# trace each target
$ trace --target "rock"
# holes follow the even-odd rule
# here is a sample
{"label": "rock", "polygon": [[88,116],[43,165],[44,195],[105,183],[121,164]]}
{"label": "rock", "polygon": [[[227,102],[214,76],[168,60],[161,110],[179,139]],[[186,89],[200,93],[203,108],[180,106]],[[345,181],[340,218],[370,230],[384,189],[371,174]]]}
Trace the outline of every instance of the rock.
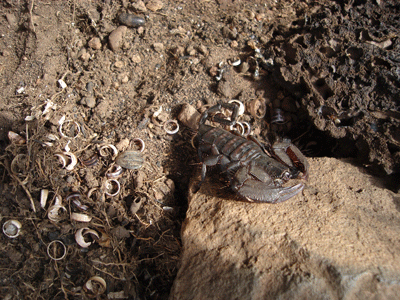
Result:
{"label": "rock", "polygon": [[237,48],[239,44],[237,44],[239,43],[235,40],[231,42],[230,45],[231,48]]}
{"label": "rock", "polygon": [[194,130],[197,130],[199,121],[201,116],[201,115],[194,107],[189,104],[185,103],[182,108],[177,119],[181,122],[186,126]]}
{"label": "rock", "polygon": [[136,3],[133,3],[131,4],[133,8],[137,11],[142,12],[147,12],[147,9],[143,1],[139,0],[140,1],[136,1]]}
{"label": "rock", "polygon": [[110,35],[109,36],[109,42],[110,48],[114,51],[118,51],[120,48],[122,44],[123,40],[123,38],[127,30],[127,27],[125,26],[119,26],[119,27],[112,31]]}
{"label": "rock", "polygon": [[157,43],[159,42],[153,44],[154,51],[155,50],[157,52],[162,52],[164,49],[164,45],[161,43]]}
{"label": "rock", "polygon": [[119,60],[115,62],[114,66],[117,68],[122,68],[124,66],[124,62]]}
{"label": "rock", "polygon": [[225,80],[221,80],[218,85],[217,92],[218,90],[218,93],[226,98],[233,98],[234,96],[233,88],[232,87],[230,82]]}
{"label": "rock", "polygon": [[94,108],[96,105],[96,100],[94,96],[89,96],[87,97],[83,97],[80,102],[83,105],[85,105],[89,107],[90,108]]}
{"label": "rock", "polygon": [[[309,181],[301,194],[281,204],[259,204],[236,201],[222,187],[223,183],[208,177],[197,193],[189,193],[189,206],[182,229],[183,250],[180,267],[170,295],[170,300],[179,299],[396,299],[400,293],[400,242],[398,238],[400,219],[399,196],[382,187],[379,180],[369,175],[362,169],[353,165],[351,161],[331,158],[309,159],[311,169]],[[198,178],[191,183],[192,189],[198,182]]]}
{"label": "rock", "polygon": [[198,51],[202,54],[206,56],[210,53],[209,52],[206,46],[202,44],[201,43],[198,47]]}
{"label": "rock", "polygon": [[140,63],[141,62],[141,58],[139,54],[136,54],[131,57],[132,62],[136,63]]}
{"label": "rock", "polygon": [[83,61],[88,61],[90,58],[91,57],[90,52],[89,54],[85,48],[82,48],[78,53],[78,57]]}
{"label": "rock", "polygon": [[161,1],[157,0],[150,0],[146,5],[147,9],[148,9],[153,12],[155,12],[163,8],[163,3]]}
{"label": "rock", "polygon": [[88,42],[88,46],[93,49],[98,50],[100,50],[102,46],[100,38],[96,37],[94,37]]}
{"label": "rock", "polygon": [[130,141],[128,138],[125,138],[123,139],[114,146],[119,150],[117,151],[124,151],[129,147]]}
{"label": "rock", "polygon": [[11,27],[14,27],[18,25],[18,21],[17,17],[13,14],[11,13],[7,13],[5,14],[7,21]]}

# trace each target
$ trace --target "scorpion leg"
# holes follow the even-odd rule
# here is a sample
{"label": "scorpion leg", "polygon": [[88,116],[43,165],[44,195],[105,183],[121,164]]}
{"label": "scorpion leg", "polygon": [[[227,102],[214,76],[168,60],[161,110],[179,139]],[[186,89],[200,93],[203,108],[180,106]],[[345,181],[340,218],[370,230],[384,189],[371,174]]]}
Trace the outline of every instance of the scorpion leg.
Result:
{"label": "scorpion leg", "polygon": [[274,144],[272,148],[274,154],[273,156],[278,160],[290,167],[293,167],[303,173],[302,178],[307,180],[309,173],[309,164],[306,158],[296,146],[286,141],[282,141],[284,142],[279,142]]}
{"label": "scorpion leg", "polygon": [[254,169],[254,166],[241,167],[236,173],[235,180],[231,184],[233,190],[246,199],[251,202],[258,202],[277,203],[285,201],[294,196],[302,191],[304,187],[303,183],[288,187],[281,187],[279,181],[274,181],[265,171],[262,175],[259,170]]}
{"label": "scorpion leg", "polygon": [[230,126],[232,126],[236,124],[236,120],[239,114],[239,106],[235,103],[228,103],[222,102],[217,104],[203,112],[203,113],[199,122],[200,125],[205,123],[205,121],[209,118],[209,114],[211,113],[215,113],[221,111],[222,108],[225,108],[231,110],[232,112],[230,120],[225,119],[217,117],[214,118],[214,121],[218,122],[218,123]]}

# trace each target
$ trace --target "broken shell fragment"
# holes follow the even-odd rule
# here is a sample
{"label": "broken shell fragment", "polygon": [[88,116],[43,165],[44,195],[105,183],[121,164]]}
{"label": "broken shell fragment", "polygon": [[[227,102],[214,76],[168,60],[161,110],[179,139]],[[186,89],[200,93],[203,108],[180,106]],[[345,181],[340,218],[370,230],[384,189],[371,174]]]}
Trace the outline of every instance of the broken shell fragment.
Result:
{"label": "broken shell fragment", "polygon": [[120,191],[120,183],[115,179],[108,179],[105,183],[104,185],[105,189],[105,194],[111,197],[118,195]]}
{"label": "broken shell fragment", "polygon": [[57,261],[60,260],[61,260],[66,256],[67,250],[65,245],[62,241],[58,240],[54,240],[48,244],[47,249],[47,253],[50,258]]}
{"label": "broken shell fragment", "polygon": [[138,151],[132,150],[128,150],[118,155],[118,156],[115,161],[120,166],[126,169],[137,170],[135,169],[140,169],[142,166],[144,161],[142,153]]}
{"label": "broken shell fragment", "polygon": [[92,167],[97,165],[98,161],[98,155],[96,154],[94,155],[90,158],[86,160],[80,158],[80,160],[83,165],[87,167]]}
{"label": "broken shell fragment", "polygon": [[[69,171],[72,171],[76,165],[78,161],[76,155],[70,152],[64,152],[62,153],[55,153],[54,156],[57,156],[59,159],[62,165],[62,167]],[[69,160],[68,158],[69,156]]]}
{"label": "broken shell fragment", "polygon": [[253,117],[257,119],[263,119],[266,113],[266,106],[265,102],[259,99],[253,99],[249,104],[249,109],[250,113]]}
{"label": "broken shell fragment", "polygon": [[238,104],[239,108],[238,112],[238,116],[243,115],[245,111],[245,109],[244,105],[241,101],[237,100],[230,100],[229,103],[234,103]]}
{"label": "broken shell fragment", "polygon": [[[68,138],[72,138],[72,139],[76,138],[79,134],[81,130],[79,124],[75,121],[70,120],[64,121],[62,118],[59,122],[60,124],[59,128],[59,132],[62,137]],[[68,126],[66,125],[70,125],[67,129],[69,132],[69,134],[64,134],[65,128]]]}
{"label": "broken shell fragment", "polygon": [[88,294],[90,294],[86,296],[93,298],[97,298],[100,295],[104,293],[106,291],[107,287],[106,281],[102,278],[98,276],[93,276],[87,281],[83,287],[84,291]]}
{"label": "broken shell fragment", "polygon": [[100,147],[99,152],[100,156],[105,157],[109,156],[109,149],[113,150],[112,151],[112,159],[114,160],[118,155],[118,150],[114,145],[110,144],[107,144]]}
{"label": "broken shell fragment", "polygon": [[7,237],[12,238],[16,238],[19,234],[22,226],[20,222],[16,220],[7,220],[3,225],[3,232]]}
{"label": "broken shell fragment", "polygon": [[43,189],[41,190],[40,199],[40,204],[43,209],[44,209],[46,205],[49,192],[49,190],[47,189]]}
{"label": "broken shell fragment", "polygon": [[143,152],[145,148],[145,144],[143,140],[139,138],[134,138],[132,141],[132,143],[139,145],[140,147],[138,151]]}
{"label": "broken shell fragment", "polygon": [[233,66],[235,66],[235,67],[240,65],[241,63],[241,59],[238,57],[235,58],[231,60],[228,60],[228,63]]}
{"label": "broken shell fragment", "polygon": [[[179,130],[179,125],[177,121],[175,120],[169,120],[165,122],[163,126],[165,131],[169,134],[171,135],[176,134]],[[172,127],[171,129],[169,128]]]}
{"label": "broken shell fragment", "polygon": [[124,171],[124,170],[121,166],[117,165],[112,165],[106,172],[106,177],[109,178],[113,178],[115,179],[121,177]]}
{"label": "broken shell fragment", "polygon": [[131,215],[135,215],[140,208],[142,204],[143,200],[143,198],[139,197],[135,199],[132,203],[130,207],[130,212],[133,214]]}
{"label": "broken shell fragment", "polygon": [[20,145],[25,144],[26,140],[18,134],[12,131],[9,131],[8,133],[8,137],[11,143],[16,145]]}
{"label": "broken shell fragment", "polygon": [[97,232],[94,230],[87,227],[85,227],[77,230],[77,231],[75,234],[75,239],[78,245],[82,247],[83,248],[87,248],[94,242],[86,242],[84,238],[85,235],[89,234],[94,236],[98,239],[100,238]]}
{"label": "broken shell fragment", "polygon": [[[60,204],[55,204],[56,205],[51,206],[48,211],[48,217],[51,221],[56,222],[58,222],[64,219],[65,215],[64,216],[62,211],[60,214],[60,210],[63,210],[65,214],[67,212],[66,208]],[[57,203],[57,196],[56,198],[56,203]]]}
{"label": "broken shell fragment", "polygon": [[80,213],[74,213],[76,212],[72,213],[70,218],[72,219],[70,220],[74,220],[78,222],[90,222],[92,219],[92,217],[88,215]]}
{"label": "broken shell fragment", "polygon": [[244,137],[248,137],[246,136],[250,135],[251,131],[251,127],[249,123],[247,122],[243,122],[241,123],[245,129],[243,135]]}

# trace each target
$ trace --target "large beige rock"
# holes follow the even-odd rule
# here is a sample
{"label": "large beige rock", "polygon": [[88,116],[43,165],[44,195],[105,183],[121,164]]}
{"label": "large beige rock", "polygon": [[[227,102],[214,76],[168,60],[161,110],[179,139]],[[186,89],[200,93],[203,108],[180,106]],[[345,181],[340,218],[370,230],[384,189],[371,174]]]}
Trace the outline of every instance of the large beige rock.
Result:
{"label": "large beige rock", "polygon": [[382,187],[379,181],[351,163],[330,158],[309,159],[311,170],[309,181],[302,194],[280,204],[255,204],[229,200],[232,195],[217,199],[214,195],[226,195],[227,190],[219,184],[212,184],[216,177],[206,182],[196,194],[189,193],[189,207],[182,231],[183,251],[180,267],[169,299],[362,299],[399,299],[400,291],[400,229],[399,196]]}

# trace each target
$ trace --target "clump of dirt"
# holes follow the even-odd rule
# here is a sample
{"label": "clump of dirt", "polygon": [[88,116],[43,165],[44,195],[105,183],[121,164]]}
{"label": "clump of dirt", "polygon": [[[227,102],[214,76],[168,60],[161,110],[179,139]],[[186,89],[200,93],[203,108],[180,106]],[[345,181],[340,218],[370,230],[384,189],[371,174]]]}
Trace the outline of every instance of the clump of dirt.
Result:
{"label": "clump of dirt", "polygon": [[400,80],[400,46],[399,33],[400,21],[397,15],[400,9],[399,5],[392,1],[379,2],[375,1],[339,1],[321,5],[317,5],[300,17],[288,31],[274,31],[275,36],[266,47],[268,55],[273,58],[276,63],[274,74],[281,85],[291,91],[301,102],[306,109],[310,120],[318,129],[337,139],[344,139],[339,148],[347,147],[365,164],[381,167],[388,174],[398,172],[400,165],[400,136],[399,132],[400,118],[399,110]]}
{"label": "clump of dirt", "polygon": [[[0,294],[9,299],[26,298],[63,298],[92,296],[85,283],[94,276],[102,276],[107,286],[101,298],[166,299],[176,274],[180,251],[180,229],[187,206],[186,194],[189,180],[198,164],[196,151],[190,144],[195,132],[182,126],[176,134],[167,134],[163,124],[177,118],[183,104],[191,104],[201,112],[218,101],[240,100],[245,106],[245,113],[241,118],[263,142],[288,137],[308,155],[360,156],[361,163],[382,166],[387,173],[398,171],[399,162],[398,99],[398,19],[390,12],[399,8],[389,1],[350,1],[342,6],[334,2],[284,1],[196,1],[192,3],[169,1],[7,1],[1,3],[0,33],[0,150],[0,216],[2,224],[9,219],[16,219],[23,225],[17,238],[0,237]],[[120,169],[115,165],[116,153],[112,145],[121,153],[139,149],[137,138],[144,140],[145,150],[130,158],[134,169]],[[66,247],[65,259],[53,260],[46,251],[51,241],[62,241]],[[96,231],[84,235],[85,241],[92,243],[86,248],[76,243],[75,236],[84,226]],[[40,198],[43,190],[49,190],[47,203],[41,207]],[[89,222],[76,221],[73,213],[86,214]],[[130,22],[120,23],[122,13],[129,17]],[[61,205],[55,213],[50,206]],[[78,160],[73,167],[74,154]]]}

